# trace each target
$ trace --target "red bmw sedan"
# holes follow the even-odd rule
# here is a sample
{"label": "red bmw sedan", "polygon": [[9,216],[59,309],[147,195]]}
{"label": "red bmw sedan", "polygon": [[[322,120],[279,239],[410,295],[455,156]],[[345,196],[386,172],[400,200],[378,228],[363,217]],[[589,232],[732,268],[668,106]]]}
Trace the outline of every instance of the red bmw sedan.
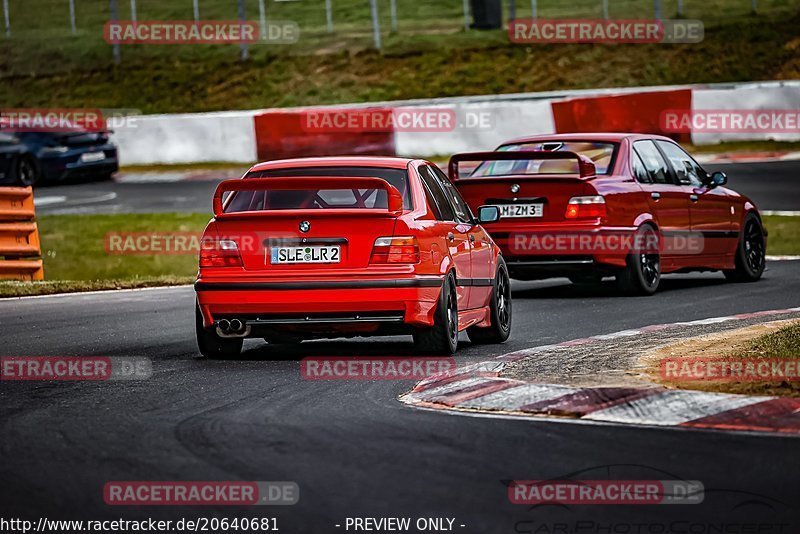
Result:
{"label": "red bmw sedan", "polygon": [[420,160],[374,157],[279,160],[254,166],[242,179],[221,182],[213,198],[214,216],[203,233],[197,289],[196,334],[201,353],[210,357],[232,357],[240,352],[245,337],[263,338],[270,343],[293,343],[313,338],[411,334],[419,351],[429,354],[450,354],[456,351],[459,332],[465,330],[472,342],[497,343],[507,340],[511,327],[511,299],[508,273],[498,247],[480,224],[499,219],[499,208],[483,208],[477,219],[450,181],[434,164]]}
{"label": "red bmw sedan", "polygon": [[722,271],[729,280],[745,282],[758,280],[764,272],[767,236],[758,210],[750,199],[724,186],[728,181],[724,172],[707,173],[684,149],[669,138],[651,135],[615,133],[609,134],[561,134],[517,139],[500,146],[497,151],[454,155],[449,164],[450,178],[470,206],[496,206],[501,218],[486,227],[502,250],[511,278],[526,280],[566,276],[576,283],[592,283],[613,275],[623,291],[636,294],[653,294],[658,289],[663,272]]}

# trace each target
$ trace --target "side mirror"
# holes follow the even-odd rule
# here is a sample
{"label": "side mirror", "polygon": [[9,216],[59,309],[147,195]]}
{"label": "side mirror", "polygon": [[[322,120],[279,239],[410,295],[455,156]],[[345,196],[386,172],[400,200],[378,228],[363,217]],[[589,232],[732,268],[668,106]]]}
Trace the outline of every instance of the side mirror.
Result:
{"label": "side mirror", "polygon": [[478,209],[478,222],[481,224],[489,223],[498,221],[500,218],[500,209],[496,206],[480,206]]}
{"label": "side mirror", "polygon": [[709,182],[709,186],[714,187],[722,186],[727,184],[727,176],[724,172],[716,171],[711,176]]}

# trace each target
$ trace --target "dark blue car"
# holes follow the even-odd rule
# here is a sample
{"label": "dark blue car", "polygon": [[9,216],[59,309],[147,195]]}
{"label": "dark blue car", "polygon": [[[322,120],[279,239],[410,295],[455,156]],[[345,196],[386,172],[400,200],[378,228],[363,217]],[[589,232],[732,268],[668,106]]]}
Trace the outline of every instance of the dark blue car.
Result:
{"label": "dark blue car", "polygon": [[107,179],[118,170],[118,159],[117,148],[109,139],[108,132],[95,132],[77,131],[64,133],[50,132],[22,132],[0,129],[0,184],[23,185],[34,185],[38,183],[63,181],[72,178],[86,178]]}

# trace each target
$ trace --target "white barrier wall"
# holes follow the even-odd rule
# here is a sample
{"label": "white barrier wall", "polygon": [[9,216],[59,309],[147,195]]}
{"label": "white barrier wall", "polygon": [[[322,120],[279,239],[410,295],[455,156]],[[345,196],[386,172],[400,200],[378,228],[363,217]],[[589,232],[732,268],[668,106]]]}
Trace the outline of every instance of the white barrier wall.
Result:
{"label": "white barrier wall", "polygon": [[119,146],[120,165],[177,164],[215,162],[251,163],[256,161],[256,143],[253,117],[259,111],[237,111],[231,112],[167,115],[151,115],[126,118],[125,126],[115,128],[111,139]]}
{"label": "white barrier wall", "polygon": [[[439,132],[395,132],[397,155],[425,157],[448,155],[456,152],[490,150],[509,139],[528,135],[556,133],[551,104],[555,100],[577,96],[583,97],[681,88],[672,86],[667,88],[649,87],[480,96],[395,102],[331,106],[338,109],[352,107],[384,107],[388,106],[454,110],[459,127],[455,131]],[[116,127],[113,139],[119,146],[121,165],[176,164],[215,162],[250,163],[257,161],[254,117],[264,110],[170,115],[153,115],[130,118],[126,127]],[[800,81],[760,82],[738,84],[720,84],[693,88],[693,110],[734,109],[758,110],[773,109],[800,109]],[[698,133],[691,135],[694,144],[713,144],[725,141],[752,140],[800,141],[800,131],[784,133]],[[307,109],[325,109],[321,106]]]}
{"label": "white barrier wall", "polygon": [[[703,110],[782,110],[789,109],[800,112],[800,82],[765,82],[746,84],[730,88],[716,89],[711,88],[707,89],[699,88],[694,89],[692,93],[692,112]],[[760,133],[692,133],[692,143],[699,145],[708,145],[734,141],[771,140],[782,141],[800,141],[800,129],[793,132],[775,133],[766,132]]]}
{"label": "white barrier wall", "polygon": [[530,100],[528,101],[505,101],[478,103],[463,103],[433,106],[419,106],[425,109],[452,109],[455,113],[457,127],[455,131],[439,132],[407,132],[399,131],[395,133],[396,152],[399,156],[422,157],[448,155],[458,152],[493,150],[502,143],[514,138],[527,135],[555,133],[555,127],[550,100]]}

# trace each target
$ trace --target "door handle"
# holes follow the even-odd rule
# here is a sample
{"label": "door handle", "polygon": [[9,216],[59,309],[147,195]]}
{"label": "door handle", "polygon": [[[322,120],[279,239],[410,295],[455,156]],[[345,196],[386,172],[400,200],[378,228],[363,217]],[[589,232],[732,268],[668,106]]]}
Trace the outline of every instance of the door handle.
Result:
{"label": "door handle", "polygon": [[690,195],[690,200],[693,202],[697,202],[699,199],[698,195],[694,194]]}
{"label": "door handle", "polygon": [[653,192],[652,194],[651,192],[651,198],[656,199],[654,200],[658,200],[661,198],[661,194],[657,192]]}
{"label": "door handle", "polygon": [[475,238],[474,235],[470,234],[469,237],[470,242],[473,243],[475,242]]}
{"label": "door handle", "polygon": [[455,238],[454,234],[451,232],[447,234],[447,237],[448,241],[453,242]]}

